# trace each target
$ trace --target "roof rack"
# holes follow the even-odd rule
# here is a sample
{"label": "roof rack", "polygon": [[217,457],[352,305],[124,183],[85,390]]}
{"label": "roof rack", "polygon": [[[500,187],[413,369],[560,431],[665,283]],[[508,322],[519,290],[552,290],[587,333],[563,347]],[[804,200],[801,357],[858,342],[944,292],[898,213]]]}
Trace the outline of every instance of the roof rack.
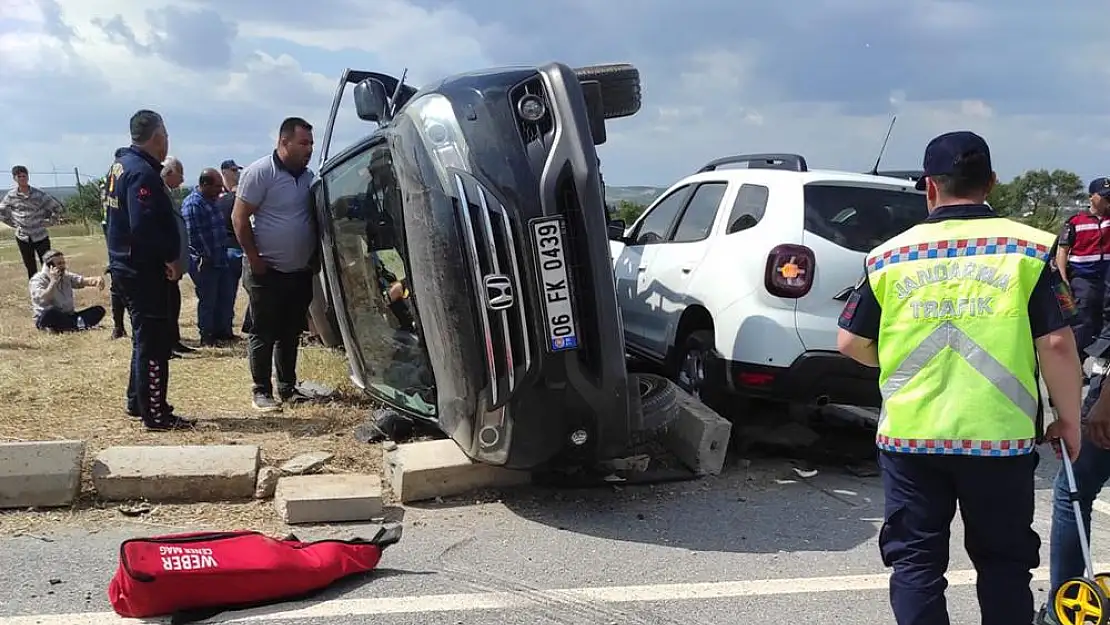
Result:
{"label": "roof rack", "polygon": [[907,179],[915,182],[922,177],[924,173],[923,170],[883,170],[885,171],[865,172],[874,175],[887,177]]}
{"label": "roof rack", "polygon": [[802,155],[783,153],[766,153],[764,154],[757,154],[737,155],[719,158],[708,163],[700,169],[698,173],[714,171],[724,165],[747,163],[747,169],[776,169],[801,172],[809,171],[806,160]]}

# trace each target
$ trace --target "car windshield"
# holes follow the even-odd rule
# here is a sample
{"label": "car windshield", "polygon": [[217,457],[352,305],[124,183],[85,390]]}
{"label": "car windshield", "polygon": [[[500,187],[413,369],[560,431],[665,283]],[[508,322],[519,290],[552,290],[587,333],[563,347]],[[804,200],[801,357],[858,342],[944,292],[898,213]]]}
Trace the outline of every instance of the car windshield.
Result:
{"label": "car windshield", "polygon": [[404,255],[400,204],[401,198],[389,150],[383,143],[358,154],[324,174],[329,210],[334,231],[336,270],[345,309],[338,314],[346,314],[358,351],[356,362],[361,362],[362,376],[372,393],[395,405],[426,417],[434,417],[436,413],[435,388],[427,354],[418,331],[419,323]]}
{"label": "car windshield", "polygon": [[865,253],[922,221],[927,215],[926,199],[923,193],[892,188],[859,187],[830,184],[807,184],[805,188],[805,229],[849,250]]}

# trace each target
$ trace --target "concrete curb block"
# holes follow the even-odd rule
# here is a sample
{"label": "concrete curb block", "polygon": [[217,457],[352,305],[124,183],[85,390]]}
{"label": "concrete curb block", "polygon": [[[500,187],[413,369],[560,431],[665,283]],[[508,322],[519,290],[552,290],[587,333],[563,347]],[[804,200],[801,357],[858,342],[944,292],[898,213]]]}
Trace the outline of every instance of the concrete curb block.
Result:
{"label": "concrete curb block", "polygon": [[193,446],[123,446],[107,448],[98,454],[92,468],[93,483],[101,499],[112,501],[135,500],[141,499],[154,502],[199,503],[253,498],[261,459],[260,447],[252,445],[197,445]]}
{"label": "concrete curb block", "polygon": [[0,443],[0,508],[64,507],[72,505],[79,495],[86,444],[83,440],[61,440],[6,443]]}

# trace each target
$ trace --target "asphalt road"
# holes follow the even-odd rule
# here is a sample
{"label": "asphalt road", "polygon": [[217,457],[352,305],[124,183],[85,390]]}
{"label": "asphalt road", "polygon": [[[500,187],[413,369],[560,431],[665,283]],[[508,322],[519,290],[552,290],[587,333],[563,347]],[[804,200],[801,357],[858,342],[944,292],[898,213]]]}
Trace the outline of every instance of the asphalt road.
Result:
{"label": "asphalt road", "polygon": [[[467,624],[471,625],[732,623],[780,621],[794,624],[893,623],[887,602],[886,577],[875,544],[883,500],[878,478],[860,478],[827,466],[812,478],[800,478],[785,460],[757,460],[748,467],[737,465],[720,478],[653,486],[567,491],[530,489],[506,494],[501,501],[405,509],[403,540],[386,551],[378,574],[312,602],[222,615],[213,622],[266,622],[278,625],[342,625],[371,622],[383,625]],[[0,625],[96,625],[123,622],[111,613],[105,590],[115,568],[119,541],[151,529],[122,527],[93,533],[76,532],[0,540]],[[954,530],[949,600],[953,623],[978,623],[971,566],[962,550],[962,531],[957,520]],[[1057,461],[1044,454],[1038,486],[1037,525],[1043,541],[1042,564],[1047,565],[1050,487]],[[1095,552],[1110,539],[1110,514],[1095,513]],[[298,532],[301,538],[360,534],[359,527]],[[1043,601],[1044,571],[1034,585]]]}

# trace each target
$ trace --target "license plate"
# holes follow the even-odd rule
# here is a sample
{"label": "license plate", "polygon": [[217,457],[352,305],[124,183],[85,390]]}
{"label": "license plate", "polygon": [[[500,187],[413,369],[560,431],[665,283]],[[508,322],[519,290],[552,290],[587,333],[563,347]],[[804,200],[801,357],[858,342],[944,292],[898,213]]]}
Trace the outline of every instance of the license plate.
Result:
{"label": "license plate", "polygon": [[563,236],[563,223],[560,218],[532,221],[533,238],[541,280],[541,293],[546,317],[545,322],[548,334],[548,350],[554,352],[576,349],[579,345],[577,325],[571,299]]}

